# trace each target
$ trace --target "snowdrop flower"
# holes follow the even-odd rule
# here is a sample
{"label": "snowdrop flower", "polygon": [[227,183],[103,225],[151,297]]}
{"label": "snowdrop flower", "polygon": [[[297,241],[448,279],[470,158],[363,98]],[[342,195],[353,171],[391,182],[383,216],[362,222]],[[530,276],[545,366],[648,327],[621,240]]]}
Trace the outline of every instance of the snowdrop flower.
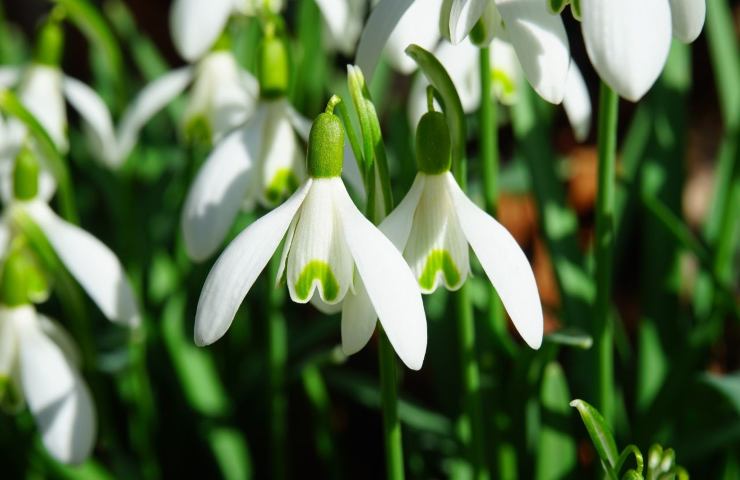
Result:
{"label": "snowdrop flower", "polygon": [[251,208],[256,201],[267,207],[274,206],[294,191],[305,176],[301,142],[298,137],[307,138],[310,125],[290,104],[285,96],[288,84],[287,47],[282,39],[268,34],[261,47],[259,57],[260,97],[253,116],[229,133],[215,147],[199,171],[187,195],[181,221],[187,252],[192,259],[199,261],[206,259],[221,245],[240,208]]}
{"label": "snowdrop flower", "polygon": [[199,345],[208,345],[219,339],[229,327],[243,299],[285,236],[278,280],[286,279],[291,299],[298,303],[312,303],[329,309],[342,303],[342,340],[345,350],[358,351],[354,347],[359,338],[369,338],[375,325],[360,324],[352,314],[359,297],[352,294],[363,285],[369,308],[380,320],[390,341],[400,357],[408,367],[415,370],[421,367],[425,353],[427,337],[425,317],[419,289],[411,272],[396,248],[353,204],[340,177],[342,169],[344,134],[341,122],[331,112],[335,103],[330,102],[327,112],[318,116],[310,132],[307,162],[309,177],[297,191],[281,205],[249,226],[228,246],[208,275],[200,297],[196,313],[195,342]]}
{"label": "snowdrop flower", "polygon": [[171,8],[169,20],[171,33],[174,44],[180,55],[189,62],[194,62],[203,56],[216,42],[224,30],[231,14],[256,15],[264,10],[274,13],[278,12],[282,9],[283,0],[175,0]]}
{"label": "snowdrop flower", "polygon": [[[91,145],[91,150],[100,161],[110,168],[118,165],[112,151],[108,146],[116,143],[113,123],[107,106],[97,93],[84,83],[64,74],[58,66],[62,47],[62,36],[61,27],[54,21],[50,21],[43,27],[38,40],[39,44],[34,62],[25,67],[0,67],[0,89],[18,87],[19,96],[22,103],[44,128],[62,154],[68,152],[67,123],[65,99],[79,114],[85,125]],[[11,143],[17,152],[25,139],[25,126],[14,119],[9,121],[7,135],[4,141]]]}
{"label": "snowdrop flower", "polygon": [[[437,50],[436,56],[449,73],[459,95],[465,113],[473,113],[480,107],[481,95],[478,48],[467,39],[455,46],[447,43],[441,44]],[[517,101],[522,75],[522,70],[513,47],[505,41],[494,38],[490,45],[492,90],[497,100],[504,105],[511,106]],[[589,134],[592,114],[592,109],[588,89],[575,61],[571,60],[569,73],[565,88],[563,106],[578,141],[584,141]],[[418,74],[412,85],[409,104],[409,116],[411,125],[417,125],[427,108],[426,87],[428,83],[425,76]]]}
{"label": "snowdrop flower", "polygon": [[90,455],[96,435],[96,412],[90,392],[78,370],[79,355],[71,338],[61,326],[36,312],[32,306],[26,303],[18,306],[9,306],[0,301],[0,400],[12,396],[15,404],[27,404],[33,416],[46,448],[54,458],[63,463],[76,464],[83,462]]}
{"label": "snowdrop flower", "polygon": [[[419,172],[410,190],[394,211],[381,223],[380,228],[400,251],[410,266],[423,293],[433,293],[441,284],[450,291],[459,289],[470,274],[469,247],[473,250],[485,272],[497,291],[516,328],[530,347],[537,349],[541,345],[543,333],[543,317],[540,300],[532,269],[526,256],[510,233],[492,217],[475,205],[460,188],[450,171],[450,139],[445,117],[442,113],[430,111],[422,119],[417,129],[416,143]],[[364,325],[363,331],[372,331],[376,317],[369,306],[367,296],[360,290],[353,315],[358,324]],[[369,337],[359,339],[356,348],[361,348]]]}
{"label": "snowdrop flower", "polygon": [[525,76],[540,96],[551,103],[561,103],[565,94],[570,63],[569,42],[560,16],[551,14],[545,1],[537,0],[382,0],[372,12],[367,22],[358,47],[357,62],[370,79],[382,50],[387,47],[391,61],[402,67],[402,72],[409,73],[414,67],[413,63],[404,58],[403,52],[409,44],[414,43],[433,51],[442,34],[454,44],[462,42],[471,32],[474,26],[480,21],[482,36],[477,34],[476,39],[485,45],[495,37],[501,38],[512,45]]}
{"label": "snowdrop flower", "polygon": [[57,255],[69,272],[79,283],[109,320],[132,327],[139,324],[140,318],[132,288],[118,259],[110,249],[86,231],[65,221],[56,215],[46,202],[38,196],[39,189],[38,184],[39,165],[34,155],[24,149],[15,162],[14,177],[14,197],[3,197],[5,209],[0,216],[0,263],[9,250],[15,233],[20,230],[18,223],[21,216],[29,216],[45,235]]}
{"label": "snowdrop flower", "polygon": [[351,55],[354,51],[358,39],[361,32],[366,10],[366,0],[315,0],[323,16],[326,29],[326,33],[325,37],[328,48],[337,50],[346,55]]}
{"label": "snowdrop flower", "polygon": [[706,13],[706,0],[580,0],[580,10],[582,21],[582,32],[589,57],[596,71],[607,84],[623,97],[636,102],[650,89],[662,71],[668,56],[672,36],[684,43],[692,43],[702,31]]}

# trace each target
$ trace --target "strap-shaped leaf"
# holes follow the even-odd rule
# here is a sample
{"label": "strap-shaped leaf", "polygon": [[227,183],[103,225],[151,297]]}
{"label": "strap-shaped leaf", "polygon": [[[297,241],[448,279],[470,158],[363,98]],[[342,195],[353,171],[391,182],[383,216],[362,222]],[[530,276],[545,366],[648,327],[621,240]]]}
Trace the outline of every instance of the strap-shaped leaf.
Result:
{"label": "strap-shaped leaf", "polygon": [[582,400],[576,399],[569,404],[577,409],[589,434],[593,444],[597,451],[605,466],[613,470],[619,459],[619,455],[613,435],[603,416],[594,407]]}

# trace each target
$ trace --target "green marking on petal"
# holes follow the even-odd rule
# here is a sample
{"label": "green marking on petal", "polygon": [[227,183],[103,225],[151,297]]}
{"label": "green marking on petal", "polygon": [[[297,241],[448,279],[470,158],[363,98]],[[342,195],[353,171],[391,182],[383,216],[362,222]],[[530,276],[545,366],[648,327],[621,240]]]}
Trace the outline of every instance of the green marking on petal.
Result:
{"label": "green marking on petal", "polygon": [[202,145],[207,146],[211,145],[212,137],[212,131],[210,122],[204,114],[197,114],[187,120],[184,128],[185,138],[188,143],[192,145]]}
{"label": "green marking on petal", "polygon": [[425,290],[431,290],[434,288],[435,280],[439,271],[442,271],[447,286],[456,286],[460,283],[461,277],[459,272],[449,252],[442,249],[436,249],[431,251],[427,258],[425,266],[419,280],[420,286]]}
{"label": "green marking on petal", "polygon": [[491,78],[494,85],[499,89],[500,95],[503,98],[511,98],[516,92],[516,84],[512,78],[504,71],[500,69],[493,69],[491,73]]}
{"label": "green marking on petal", "polygon": [[318,260],[313,260],[306,265],[300,275],[295,285],[295,291],[299,298],[304,301],[308,300],[311,293],[312,285],[316,279],[320,282],[324,296],[323,300],[329,302],[333,301],[337,298],[339,291],[339,285],[328,263]]}
{"label": "green marking on petal", "polygon": [[265,198],[271,203],[278,203],[281,199],[290,195],[299,187],[299,181],[293,170],[289,168],[282,168],[276,172],[272,179],[265,189]]}

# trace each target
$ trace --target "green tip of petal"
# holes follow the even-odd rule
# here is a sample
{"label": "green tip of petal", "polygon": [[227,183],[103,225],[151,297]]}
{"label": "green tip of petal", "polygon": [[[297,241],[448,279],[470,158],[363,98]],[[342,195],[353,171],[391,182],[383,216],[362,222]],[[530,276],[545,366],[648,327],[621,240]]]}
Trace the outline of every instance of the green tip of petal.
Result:
{"label": "green tip of petal", "polygon": [[265,197],[267,201],[273,204],[277,204],[284,198],[293,193],[300,185],[299,180],[294,171],[288,168],[284,168],[277,171],[268,185],[265,190]]}
{"label": "green tip of petal", "polygon": [[39,164],[34,154],[26,148],[21,150],[16,159],[13,175],[13,187],[14,197],[20,200],[31,200],[37,195],[38,191]]}
{"label": "green tip of petal", "polygon": [[316,119],[311,128],[308,141],[307,168],[309,175],[314,178],[331,178],[341,176],[343,163],[344,147],[344,131],[339,117],[331,113],[322,113]]}
{"label": "green tip of petal", "polygon": [[258,57],[257,74],[260,86],[260,95],[262,98],[269,99],[284,97],[288,89],[289,77],[289,71],[288,50],[285,41],[280,37],[271,32],[267,32],[260,45],[258,51]]}
{"label": "green tip of petal", "polygon": [[434,290],[438,273],[442,272],[447,288],[452,289],[459,288],[462,280],[460,273],[448,251],[441,249],[436,249],[431,251],[427,258],[425,265],[419,280],[419,284],[424,291],[429,292]]}
{"label": "green tip of petal", "polygon": [[186,120],[184,131],[186,140],[190,145],[205,146],[210,146],[212,143],[212,131],[210,122],[206,116],[198,114]]}
{"label": "green tip of petal", "polygon": [[336,300],[339,293],[339,284],[328,263],[318,260],[313,260],[306,265],[302,271],[295,285],[295,292],[300,300],[304,301],[308,301],[312,293],[314,282],[318,282],[320,286],[323,300],[329,302]]}
{"label": "green tip of petal", "polygon": [[416,138],[416,152],[417,164],[419,171],[428,174],[439,174],[449,171],[451,166],[451,140],[445,116],[440,112],[430,112],[425,113],[420,121],[417,129]]}

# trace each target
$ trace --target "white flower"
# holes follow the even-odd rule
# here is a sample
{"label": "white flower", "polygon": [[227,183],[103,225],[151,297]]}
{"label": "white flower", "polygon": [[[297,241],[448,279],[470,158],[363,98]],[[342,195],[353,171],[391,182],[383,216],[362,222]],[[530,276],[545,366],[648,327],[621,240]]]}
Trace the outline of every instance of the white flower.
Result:
{"label": "white flower", "polygon": [[[113,124],[109,110],[98,94],[83,82],[65,75],[59,68],[40,64],[32,64],[26,68],[10,67],[0,67],[0,88],[10,88],[17,85],[19,89],[19,96],[22,103],[44,128],[62,154],[68,152],[67,125],[67,118],[65,106],[65,99],[80,115],[85,124],[89,139],[92,144],[90,148],[96,158],[109,167],[117,166],[116,159],[109,145],[115,145],[116,141]],[[5,141],[12,143],[16,151],[21,147],[26,137],[25,127],[16,119],[8,121],[8,132]]]}
{"label": "white flower", "polygon": [[188,193],[181,219],[186,248],[190,257],[199,261],[208,258],[222,243],[240,208],[249,209],[256,201],[266,206],[273,206],[297,188],[305,176],[304,155],[299,136],[306,140],[311,124],[294,110],[285,97],[272,100],[260,100],[254,116],[243,125],[224,137],[216,146],[200,169]]}
{"label": "white flower", "polygon": [[650,89],[662,71],[668,56],[672,36],[685,43],[693,42],[701,32],[706,14],[706,0],[581,0],[582,32],[589,57],[596,71],[607,84],[623,97],[636,102]]}
{"label": "white flower", "polygon": [[569,43],[561,18],[550,13],[545,0],[430,0],[382,0],[372,12],[367,22],[358,47],[356,62],[370,79],[382,50],[387,47],[390,60],[404,72],[409,73],[414,67],[414,63],[404,57],[403,51],[411,43],[415,43],[428,50],[433,50],[440,38],[440,31],[454,43],[460,43],[480,19],[485,27],[486,41],[490,41],[494,36],[502,38],[512,45],[526,78],[541,97],[552,103],[560,103],[565,95],[566,84],[570,63]]}
{"label": "white flower", "polygon": [[256,15],[265,7],[274,12],[281,11],[283,2],[278,0],[175,0],[171,8],[169,21],[172,38],[175,46],[182,57],[190,62],[196,61],[210,49],[222,33],[230,16],[235,13],[247,15]]}
{"label": "white flower", "polygon": [[132,288],[118,259],[110,249],[86,231],[59,218],[52,210],[45,201],[37,197],[26,200],[4,197],[3,201],[6,206],[0,217],[0,264],[6,255],[14,235],[19,229],[17,224],[19,215],[28,215],[43,232],[57,255],[69,272],[79,283],[109,320],[129,326],[139,325],[140,317]]}
{"label": "white flower", "polygon": [[[460,97],[464,113],[473,113],[479,109],[481,100],[481,92],[478,49],[467,39],[454,46],[448,43],[441,44],[435,54],[449,74]],[[511,45],[495,37],[490,46],[492,90],[497,100],[506,105],[512,105],[517,102],[522,73],[517,57]],[[592,114],[592,109],[588,89],[576,63],[572,60],[562,103],[577,140],[584,141],[589,134]],[[412,85],[408,107],[410,124],[415,126],[427,109],[426,87],[429,83],[424,75],[417,75]]]}
{"label": "white flower", "polygon": [[195,340],[198,345],[208,345],[219,339],[228,329],[243,299],[280,244],[285,239],[278,279],[286,278],[291,299],[299,303],[312,302],[321,308],[331,309],[342,303],[342,341],[346,351],[351,349],[358,337],[369,338],[375,325],[360,324],[352,314],[359,297],[351,294],[363,285],[369,308],[379,318],[388,337],[399,356],[409,368],[419,369],[423,362],[427,337],[425,317],[419,289],[413,276],[397,249],[353,204],[340,177],[343,153],[343,134],[338,119],[333,123],[330,142],[326,143],[326,137],[316,125],[332,114],[322,114],[314,124],[309,142],[309,170],[312,176],[284,203],[248,227],[228,246],[208,275],[200,297],[196,313]]}
{"label": "white flower", "polygon": [[12,308],[0,305],[0,386],[5,385],[5,389],[12,389],[27,403],[42,437],[44,445],[54,458],[65,463],[77,464],[83,462],[91,452],[96,434],[96,414],[91,395],[78,370],[79,356],[69,335],[56,323],[39,314],[29,305]]}
{"label": "white flower", "polygon": [[[460,188],[450,172],[431,174],[419,172],[410,190],[398,206],[381,224],[380,228],[401,252],[411,268],[423,293],[433,293],[441,284],[450,290],[458,290],[470,274],[468,245],[473,250],[490,281],[494,286],[515,326],[529,346],[536,349],[541,345],[543,333],[543,318],[540,300],[532,269],[526,256],[510,233],[492,217],[475,205]],[[374,322],[374,315],[366,308],[359,306],[355,317],[365,317],[364,322]]]}
{"label": "white flower", "polygon": [[366,0],[315,0],[323,16],[326,29],[326,35],[327,47],[331,49],[335,49],[346,55],[351,55],[354,51],[357,41],[362,30],[366,9]]}
{"label": "white flower", "polygon": [[117,133],[117,141],[113,143],[115,152],[113,156],[122,162],[135,146],[140,131],[149,120],[192,84],[192,88],[184,120],[186,128],[202,121],[201,125],[206,126],[212,142],[217,142],[228,132],[246,121],[252,113],[259,90],[256,79],[248,72],[240,67],[231,51],[215,50],[204,57],[194,66],[182,67],[167,73],[144,88],[137,96],[122,117]]}

